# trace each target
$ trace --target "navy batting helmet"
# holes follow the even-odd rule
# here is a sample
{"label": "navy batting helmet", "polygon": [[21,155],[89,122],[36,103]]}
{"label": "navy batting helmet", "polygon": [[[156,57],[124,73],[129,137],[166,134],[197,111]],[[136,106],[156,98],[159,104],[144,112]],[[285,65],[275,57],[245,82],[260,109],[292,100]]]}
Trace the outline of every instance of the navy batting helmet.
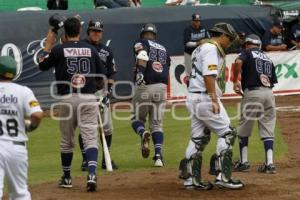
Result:
{"label": "navy batting helmet", "polygon": [[260,37],[255,34],[249,34],[251,35],[247,35],[245,39],[245,43],[250,43],[256,45],[261,46],[262,43]]}
{"label": "navy batting helmet", "polygon": [[155,25],[150,23],[147,24],[146,24],[142,27],[141,31],[141,35],[146,32],[151,32],[156,35],[157,33],[157,29]]}

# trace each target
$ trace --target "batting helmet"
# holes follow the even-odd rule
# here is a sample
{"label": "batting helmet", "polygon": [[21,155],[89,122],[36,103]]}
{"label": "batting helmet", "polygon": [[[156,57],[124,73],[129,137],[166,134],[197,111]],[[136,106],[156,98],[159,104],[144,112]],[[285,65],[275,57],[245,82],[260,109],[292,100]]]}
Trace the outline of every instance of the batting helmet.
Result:
{"label": "batting helmet", "polygon": [[251,35],[247,35],[245,39],[245,43],[250,43],[256,45],[261,46],[262,43],[260,37],[254,34],[249,34]]}
{"label": "batting helmet", "polygon": [[88,34],[90,30],[99,31],[101,31],[102,33],[103,29],[103,22],[100,20],[90,20],[88,26],[87,32]]}
{"label": "batting helmet", "polygon": [[0,56],[0,77],[5,79],[9,79],[12,80],[15,76],[17,72],[17,64],[15,60],[12,57],[8,56]]}
{"label": "batting helmet", "polygon": [[66,17],[61,15],[57,13],[55,14],[50,17],[48,22],[50,23],[48,24],[54,28],[52,29],[56,34],[58,30],[64,26],[64,22],[66,19]]}
{"label": "batting helmet", "polygon": [[237,34],[235,30],[232,26],[233,25],[231,25],[227,23],[222,22],[220,23],[215,24],[213,28],[208,31],[213,32],[222,33],[226,35],[231,39],[229,40],[235,40],[237,38]]}
{"label": "batting helmet", "polygon": [[143,33],[148,32],[152,32],[155,36],[157,33],[157,29],[155,25],[150,23],[149,23],[147,24],[146,24],[142,27],[140,35],[142,36]]}

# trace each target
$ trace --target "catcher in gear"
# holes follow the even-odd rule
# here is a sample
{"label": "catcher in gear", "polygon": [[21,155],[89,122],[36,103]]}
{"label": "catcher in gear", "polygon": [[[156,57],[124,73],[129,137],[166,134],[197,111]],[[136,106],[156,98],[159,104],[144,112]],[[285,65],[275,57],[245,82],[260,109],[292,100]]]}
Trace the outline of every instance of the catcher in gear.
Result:
{"label": "catcher in gear", "polygon": [[[149,144],[151,135],[154,145],[155,151],[153,159],[154,161],[154,166],[158,167],[162,167],[164,166],[162,154],[163,138],[163,116],[166,100],[166,90],[169,74],[170,58],[165,47],[156,41],[157,27],[153,24],[145,24],[142,28],[140,34],[140,39],[134,43],[135,67],[135,81],[136,85],[135,92],[132,102],[134,109],[132,120],[132,128],[141,139],[141,149],[143,158],[148,158],[150,153],[150,148]],[[150,133],[145,129],[145,123],[148,116],[149,122]]]}
{"label": "catcher in gear", "polygon": [[216,152],[211,158],[210,174],[216,175],[214,185],[221,188],[238,189],[244,186],[242,181],[232,179],[232,149],[236,136],[236,130],[230,126],[230,120],[224,107],[220,99],[225,88],[225,81],[224,77],[225,69],[225,55],[224,51],[236,37],[236,33],[234,29],[230,24],[224,23],[218,23],[210,30],[211,40],[203,44],[196,48],[192,55],[192,71],[190,77],[190,84],[188,88],[187,102],[187,107],[192,117],[192,131],[190,140],[185,154],[185,158],[181,161],[180,166],[181,173],[180,177],[184,179],[184,186],[188,189],[208,190],[212,188],[212,184],[203,181],[201,173],[203,152],[210,140],[211,131],[215,132],[218,136]]}
{"label": "catcher in gear", "polygon": [[[243,97],[241,103],[241,114],[239,124],[237,130],[238,132],[240,152],[240,161],[235,164],[235,171],[247,171],[250,169],[250,165],[248,161],[248,140],[251,135],[253,127],[255,121],[257,121],[262,142],[263,140],[265,151],[265,162],[258,169],[259,172],[272,174],[277,172],[276,171],[273,161],[273,154],[274,132],[276,120],[276,113],[275,100],[272,89],[277,82],[277,78],[274,65],[270,58],[261,50],[262,43],[260,39],[257,35],[251,34],[246,37],[245,44],[246,49],[239,55],[234,64],[234,79],[233,77],[234,84],[233,88],[235,92],[240,94],[243,93]],[[241,84],[238,78],[241,73]]]}
{"label": "catcher in gear", "polygon": [[[1,101],[0,108],[0,181],[0,198],[1,200],[3,195],[4,181],[5,176],[8,183],[9,195],[9,199],[19,199],[30,200],[31,196],[28,190],[27,180],[28,176],[28,154],[26,146],[28,139],[27,133],[36,129],[39,125],[43,117],[43,113],[39,104],[39,103],[31,90],[27,87],[12,82],[17,72],[17,64],[13,58],[8,56],[0,56],[0,97]],[[25,120],[24,116],[30,118]]]}

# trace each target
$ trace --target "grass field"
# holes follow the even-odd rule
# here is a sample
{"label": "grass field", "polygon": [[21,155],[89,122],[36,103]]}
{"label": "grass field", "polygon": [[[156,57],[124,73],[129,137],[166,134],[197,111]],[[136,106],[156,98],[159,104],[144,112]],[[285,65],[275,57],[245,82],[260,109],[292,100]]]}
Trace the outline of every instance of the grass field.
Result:
{"label": "grass field", "polygon": [[[43,182],[57,181],[61,175],[60,157],[59,150],[60,133],[58,126],[58,121],[55,121],[50,118],[44,118],[40,128],[30,134],[30,140],[28,145],[29,153],[29,183],[32,185]],[[119,171],[129,171],[150,169],[153,165],[152,159],[142,159],[140,152],[140,138],[132,131],[129,120],[119,121],[114,120],[114,130],[113,143],[111,155],[120,167]],[[165,141],[163,151],[166,168],[177,168],[179,162],[184,155],[185,150],[190,134],[190,120],[180,121],[173,119],[169,111],[165,115],[164,129],[165,133]],[[262,162],[264,159],[263,145],[258,136],[257,128],[254,128],[253,137],[250,139],[249,158],[251,162]],[[276,129],[275,152],[275,161],[283,159],[287,152],[287,146],[282,137],[278,124]],[[87,174],[80,171],[81,157],[78,145],[76,145],[72,168],[72,177],[83,176]],[[216,141],[215,133],[204,154],[204,165],[208,166],[210,155],[215,151]],[[188,114],[185,108],[178,108],[176,111],[176,116],[186,117]],[[228,106],[227,111],[231,117],[236,116],[236,108]],[[234,149],[234,158],[238,160],[238,142],[236,141]],[[116,115],[120,117],[129,117],[131,113],[121,112],[117,112]],[[98,169],[98,174],[104,174],[103,170]],[[235,127],[237,124],[237,120],[231,121]],[[99,159],[101,162],[101,153],[99,153]]]}

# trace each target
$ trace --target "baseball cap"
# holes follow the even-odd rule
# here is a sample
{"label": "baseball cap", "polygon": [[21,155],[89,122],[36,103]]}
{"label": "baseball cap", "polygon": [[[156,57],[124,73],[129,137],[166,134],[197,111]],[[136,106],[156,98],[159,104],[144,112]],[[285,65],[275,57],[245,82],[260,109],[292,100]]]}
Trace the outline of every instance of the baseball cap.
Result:
{"label": "baseball cap", "polygon": [[192,16],[192,21],[200,21],[201,19],[201,18],[200,14],[196,13],[195,12]]}
{"label": "baseball cap", "polygon": [[222,22],[215,24],[213,28],[208,31],[213,32],[222,33],[228,36],[232,41],[236,39],[237,38],[237,34],[235,30],[232,25],[231,25],[227,23]]}
{"label": "baseball cap", "polygon": [[90,20],[90,21],[88,25],[88,30],[101,31],[102,33],[103,29],[103,23],[99,20],[97,20],[93,21],[95,20]]}

